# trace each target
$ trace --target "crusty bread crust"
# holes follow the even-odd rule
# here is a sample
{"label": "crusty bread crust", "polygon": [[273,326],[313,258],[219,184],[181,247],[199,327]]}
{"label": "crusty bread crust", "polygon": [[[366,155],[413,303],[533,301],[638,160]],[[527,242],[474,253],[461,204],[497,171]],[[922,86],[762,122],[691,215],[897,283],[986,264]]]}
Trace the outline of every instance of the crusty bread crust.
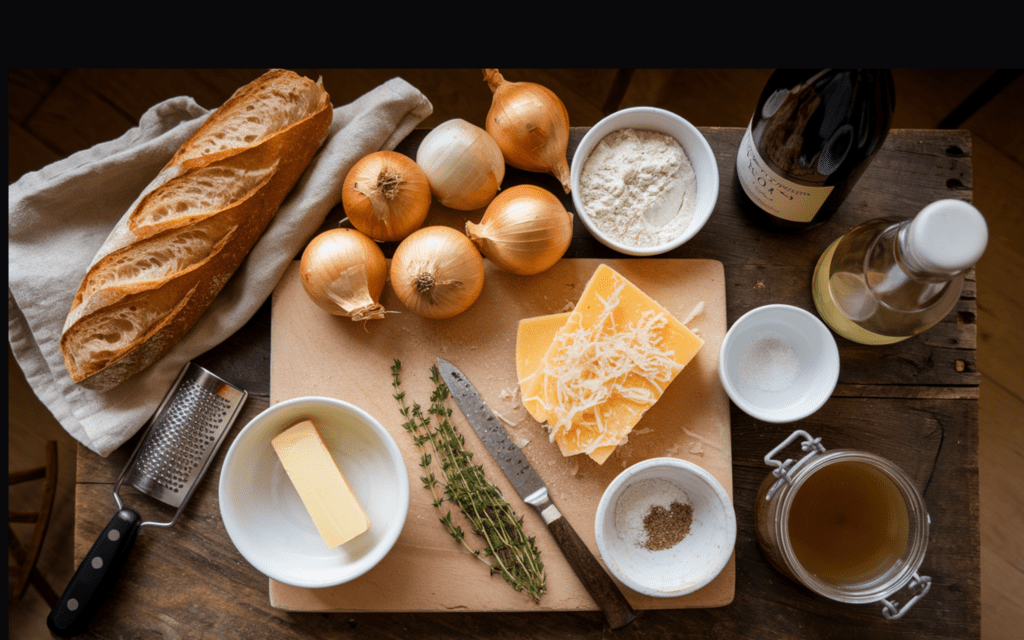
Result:
{"label": "crusty bread crust", "polygon": [[74,299],[61,336],[61,348],[71,379],[92,390],[107,391],[152,364],[184,336],[215,298],[258,239],[323,142],[333,119],[332,104],[321,84],[285,70],[272,70],[235,92],[176,153],[118,223],[95,257]]}

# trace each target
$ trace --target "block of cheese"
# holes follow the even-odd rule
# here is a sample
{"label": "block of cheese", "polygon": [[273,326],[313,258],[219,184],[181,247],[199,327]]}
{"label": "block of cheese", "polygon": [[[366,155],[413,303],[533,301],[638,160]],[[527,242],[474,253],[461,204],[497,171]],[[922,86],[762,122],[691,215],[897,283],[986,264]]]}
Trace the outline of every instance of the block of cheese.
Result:
{"label": "block of cheese", "polygon": [[[517,375],[520,385],[534,374],[544,357],[558,330],[564,326],[571,314],[567,312],[519,320],[517,333],[516,354]],[[523,393],[523,404],[530,415],[540,422],[544,422],[546,415],[542,410],[541,404],[538,398],[527,399]],[[521,392],[525,390],[521,387]]]}
{"label": "block of cheese", "polygon": [[[522,382],[536,371],[559,329],[565,325],[571,313],[561,313],[524,319],[519,322],[516,347],[517,359],[517,375],[522,388]],[[523,397],[523,404],[529,414],[541,423],[547,419],[539,398],[527,398]],[[601,465],[615,449],[615,445],[608,445],[596,449],[587,455]]]}
{"label": "block of cheese", "polygon": [[317,426],[311,420],[305,420],[287,429],[272,440],[272,445],[325,543],[332,549],[369,530],[369,520],[357,497],[327,447]]}
{"label": "block of cheese", "polygon": [[700,349],[704,343],[669,312],[616,271],[603,264],[594,272],[572,312],[529,319],[521,321],[517,338],[517,370],[524,407],[535,419],[547,425],[552,440],[557,443],[564,457],[584,453],[600,464],[604,462]]}

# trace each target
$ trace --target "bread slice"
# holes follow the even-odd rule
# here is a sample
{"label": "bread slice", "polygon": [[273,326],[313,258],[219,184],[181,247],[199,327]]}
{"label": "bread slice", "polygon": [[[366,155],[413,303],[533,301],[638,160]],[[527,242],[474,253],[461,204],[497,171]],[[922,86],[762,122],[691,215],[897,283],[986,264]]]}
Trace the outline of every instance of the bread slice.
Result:
{"label": "bread slice", "polygon": [[75,296],[60,341],[66,367],[75,382],[99,391],[109,390],[153,363],[186,334],[221,290],[262,233],[323,142],[334,116],[330,99],[322,84],[283,70],[272,70],[237,91],[175,154],[112,231],[100,249]]}

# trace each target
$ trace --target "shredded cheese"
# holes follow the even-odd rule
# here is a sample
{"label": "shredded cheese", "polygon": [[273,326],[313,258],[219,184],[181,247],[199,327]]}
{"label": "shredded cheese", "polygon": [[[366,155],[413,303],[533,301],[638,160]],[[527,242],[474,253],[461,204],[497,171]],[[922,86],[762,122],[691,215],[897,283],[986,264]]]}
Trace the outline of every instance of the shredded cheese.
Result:
{"label": "shredded cheese", "polygon": [[[614,447],[624,442],[630,431],[697,351],[702,343],[668,313],[618,274],[602,264],[601,277],[612,284],[606,295],[594,294],[595,308],[585,307],[586,294],[564,325],[555,335],[538,367],[519,380],[524,405],[531,407],[531,413],[548,426],[550,439],[558,443],[564,456],[587,453],[600,463],[604,461]],[[679,354],[665,342],[669,336],[688,353]],[[623,292],[629,286],[630,304],[623,303]]]}

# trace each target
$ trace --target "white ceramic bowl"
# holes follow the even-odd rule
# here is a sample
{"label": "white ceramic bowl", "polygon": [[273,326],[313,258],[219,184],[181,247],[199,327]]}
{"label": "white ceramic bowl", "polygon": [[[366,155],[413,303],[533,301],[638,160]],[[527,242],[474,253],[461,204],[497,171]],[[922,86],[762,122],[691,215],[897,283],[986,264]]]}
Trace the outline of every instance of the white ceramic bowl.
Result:
{"label": "white ceramic bowl", "polygon": [[[650,256],[665,253],[682,245],[699,232],[709,218],[717,202],[720,180],[717,162],[709,143],[696,127],[680,116],[667,110],[651,107],[635,107],[621,110],[611,114],[600,121],[587,132],[576,149],[571,166],[571,186],[573,202],[577,215],[594,237],[605,245],[621,253],[637,256]],[[657,131],[672,136],[682,146],[694,169],[697,185],[697,201],[693,216],[685,230],[669,242],[653,247],[637,247],[624,244],[609,237],[598,229],[588,215],[580,197],[580,174],[585,163],[596,145],[605,137],[615,131],[628,128]]]}
{"label": "white ceramic bowl", "polygon": [[[306,588],[319,588],[344,584],[368,572],[392,549],[404,525],[409,507],[409,479],[401,453],[392,437],[372,416],[350,403],[326,397],[306,397],[283,401],[262,412],[240,431],[226,455],[219,483],[220,512],[230,539],[244,558],[260,572],[280,582]],[[327,548],[270,442],[288,427],[308,418],[318,426],[331,453],[365,509],[371,525],[369,531],[334,549]]]}
{"label": "white ceramic bowl", "polygon": [[720,379],[728,395],[738,407],[748,415],[767,422],[782,423],[797,421],[814,413],[829,399],[837,383],[840,366],[839,352],[835,340],[826,325],[812,313],[791,305],[772,304],[753,309],[738,319],[728,331],[721,347],[719,367]]}
{"label": "white ceramic bowl", "polygon": [[[596,539],[601,557],[612,574],[628,587],[640,593],[655,597],[676,597],[691,593],[707,585],[723,570],[733,552],[736,536],[736,520],[733,504],[721,484],[702,467],[681,459],[662,457],[645,460],[631,466],[616,477],[604,492],[596,511],[595,528]],[[683,496],[680,502],[692,506],[692,521],[689,533],[673,547],[654,551],[644,548],[645,536],[638,545],[636,531],[650,507],[651,496],[664,496],[678,492]],[[660,490],[669,482],[673,488],[667,493]]]}

